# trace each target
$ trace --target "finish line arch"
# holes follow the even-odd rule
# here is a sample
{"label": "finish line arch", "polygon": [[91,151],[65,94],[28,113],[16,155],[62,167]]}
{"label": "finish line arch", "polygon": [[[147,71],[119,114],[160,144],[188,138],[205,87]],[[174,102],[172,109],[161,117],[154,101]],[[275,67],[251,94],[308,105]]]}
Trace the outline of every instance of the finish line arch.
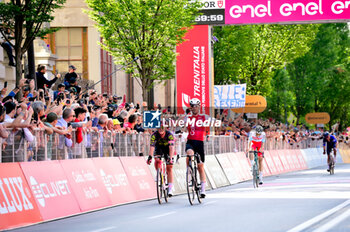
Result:
{"label": "finish line arch", "polygon": [[201,15],[196,18],[194,28],[187,33],[185,42],[177,46],[176,51],[178,55],[176,65],[176,98],[177,112],[181,114],[189,107],[189,99],[194,98],[200,99],[202,103],[202,113],[213,115],[213,111],[211,106],[213,106],[214,66],[213,50],[211,45],[212,39],[212,26],[258,24],[286,24],[327,23],[346,22],[350,21],[350,0],[199,0],[204,3]]}

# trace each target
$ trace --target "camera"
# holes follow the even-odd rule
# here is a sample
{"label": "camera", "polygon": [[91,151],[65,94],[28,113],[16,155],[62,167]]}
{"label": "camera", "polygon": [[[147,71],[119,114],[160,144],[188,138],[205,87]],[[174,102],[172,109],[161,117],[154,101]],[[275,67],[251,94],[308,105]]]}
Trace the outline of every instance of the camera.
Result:
{"label": "camera", "polygon": [[84,100],[82,99],[80,100],[78,101],[80,102],[78,102],[81,107],[83,107],[84,103]]}
{"label": "camera", "polygon": [[81,128],[82,126],[82,124],[73,122],[68,125],[73,127],[71,128]]}

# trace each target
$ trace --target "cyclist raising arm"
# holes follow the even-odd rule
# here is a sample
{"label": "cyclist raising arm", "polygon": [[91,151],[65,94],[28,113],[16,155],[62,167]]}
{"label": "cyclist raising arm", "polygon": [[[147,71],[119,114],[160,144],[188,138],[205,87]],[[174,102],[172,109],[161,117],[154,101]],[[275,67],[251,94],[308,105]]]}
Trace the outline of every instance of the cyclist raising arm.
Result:
{"label": "cyclist raising arm", "polygon": [[[332,151],[333,149],[334,153],[334,163],[336,159],[337,146],[337,142],[336,138],[332,135],[331,135],[327,132],[325,132],[323,136],[323,146],[324,150],[323,154],[326,154],[326,144],[327,146],[327,163],[329,166],[330,160],[330,154]],[[328,172],[331,170],[327,169]]]}
{"label": "cyclist raising arm", "polygon": [[[168,195],[170,198],[173,194],[173,166],[174,146],[175,142],[173,134],[168,130],[165,129],[164,125],[161,125],[161,126],[157,131],[152,134],[150,141],[150,149],[149,156],[147,162],[148,166],[151,163],[153,154],[155,153],[155,159],[160,159],[163,155],[166,161],[168,184]],[[156,161],[155,164],[157,163]]]}
{"label": "cyclist raising arm", "polygon": [[192,113],[192,115],[187,117],[185,121],[190,120],[194,120],[195,122],[193,127],[190,123],[188,129],[188,134],[186,146],[187,161],[187,165],[190,157],[194,156],[195,153],[198,153],[200,157],[197,159],[198,167],[201,183],[201,198],[205,198],[206,177],[204,167],[205,158],[204,147],[204,140],[206,133],[208,129],[203,126],[199,127],[197,125],[197,121],[201,121],[203,122],[209,118],[205,115],[199,115],[200,109],[201,104],[199,99],[195,98],[190,100],[190,104]]}
{"label": "cyclist raising arm", "polygon": [[[264,145],[266,138],[265,134],[263,131],[263,130],[262,126],[258,125],[255,130],[256,131],[251,131],[249,134],[249,142],[248,149],[251,151],[258,151],[259,172],[259,177],[260,183],[258,184],[262,185],[263,183],[263,179],[262,181],[263,175],[263,157]],[[251,162],[252,168],[254,165],[254,154],[250,153],[249,156],[249,158]]]}

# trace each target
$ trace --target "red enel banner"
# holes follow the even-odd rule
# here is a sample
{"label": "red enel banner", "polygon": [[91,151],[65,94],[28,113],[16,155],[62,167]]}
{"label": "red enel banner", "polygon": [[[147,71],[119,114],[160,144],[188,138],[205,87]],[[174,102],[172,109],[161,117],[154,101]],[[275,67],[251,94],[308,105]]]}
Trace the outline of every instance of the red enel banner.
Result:
{"label": "red enel banner", "polygon": [[127,175],[129,181],[133,188],[136,195],[136,200],[141,200],[155,198],[156,196],[156,187],[154,178],[152,176],[148,166],[147,166],[146,162],[143,157],[120,157],[122,164]]}
{"label": "red enel banner", "polygon": [[26,180],[18,163],[0,164],[0,230],[18,227],[27,225],[35,223],[42,221],[40,213]]}
{"label": "red enel banner", "polygon": [[44,220],[48,220],[76,214],[80,213],[81,211],[75,197],[67,177],[65,174],[59,161],[42,161],[40,162],[26,162],[20,163],[23,172],[27,179],[41,214]]}
{"label": "red enel banner", "polygon": [[88,211],[104,207],[111,205],[111,202],[105,187],[101,180],[97,171],[91,159],[75,159],[73,160],[64,160],[60,161],[60,165],[61,164],[71,186],[81,210],[84,211]]}
{"label": "red enel banner", "polygon": [[131,202],[136,200],[136,195],[132,186],[128,179],[123,167],[119,158],[115,157],[108,157],[104,158],[93,158],[93,162],[106,189],[113,204],[119,204]]}
{"label": "red enel banner", "polygon": [[209,58],[210,60],[209,54],[210,44],[209,35],[210,33],[208,25],[197,25],[192,27],[194,29],[189,30],[185,37],[186,41],[176,47],[177,55],[176,72],[176,79],[177,83],[176,87],[177,91],[177,108],[179,114],[183,114],[189,106],[189,103],[192,98],[198,98],[201,102],[201,113],[210,114],[209,79]]}

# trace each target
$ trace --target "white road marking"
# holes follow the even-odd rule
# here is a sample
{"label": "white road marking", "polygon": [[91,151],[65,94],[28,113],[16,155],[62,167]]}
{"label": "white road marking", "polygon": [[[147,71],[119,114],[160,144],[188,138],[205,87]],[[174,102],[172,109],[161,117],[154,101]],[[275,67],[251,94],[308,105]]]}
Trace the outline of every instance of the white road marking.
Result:
{"label": "white road marking", "polygon": [[149,219],[154,219],[166,216],[176,213],[176,211],[173,211],[163,214],[158,215],[150,217],[147,218]]}
{"label": "white road marking", "polygon": [[[347,183],[333,183],[315,184],[304,184],[294,185],[292,184],[288,185],[268,186],[269,185],[261,187],[263,188],[258,188],[258,190],[271,190],[276,189],[274,190],[281,189],[288,189],[305,188],[324,187],[330,187],[328,186],[335,187],[339,187],[343,188],[346,187],[350,187],[350,182]],[[226,192],[236,192],[247,191],[251,191],[255,188],[251,187],[246,187],[248,188],[238,188],[226,190]]]}
{"label": "white road marking", "polygon": [[299,191],[264,191],[258,190],[254,192],[235,192],[211,193],[210,196],[211,199],[345,199],[349,199],[350,191],[339,192],[337,191],[322,191],[318,192],[301,190]]}
{"label": "white road marking", "polygon": [[210,201],[203,204],[204,205],[208,205],[216,203],[218,201]]}
{"label": "white road marking", "polygon": [[107,228],[103,228],[91,231],[92,232],[101,232],[114,229],[117,227],[105,227]]}
{"label": "white road marking", "polygon": [[297,226],[288,231],[289,232],[298,232],[303,230],[307,228],[320,221],[336,212],[350,204],[350,200],[347,200],[341,204],[319,215]]}
{"label": "white road marking", "polygon": [[349,209],[342,214],[338,216],[321,227],[313,231],[314,232],[325,232],[329,230],[344,220],[350,216],[350,209]]}

